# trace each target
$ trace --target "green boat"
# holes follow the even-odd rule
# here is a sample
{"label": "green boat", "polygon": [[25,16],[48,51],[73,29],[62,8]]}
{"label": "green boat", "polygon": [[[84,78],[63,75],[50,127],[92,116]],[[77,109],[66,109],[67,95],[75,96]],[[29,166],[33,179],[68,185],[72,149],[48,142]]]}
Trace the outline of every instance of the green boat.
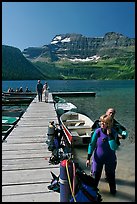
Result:
{"label": "green boat", "polygon": [[7,125],[3,124],[2,125],[2,141],[3,143],[8,136],[9,134],[13,129],[14,127],[14,125],[10,125],[6,124]]}
{"label": "green boat", "polygon": [[6,136],[5,135],[9,134],[9,133],[14,127],[14,125],[9,125],[5,124],[7,125],[2,124],[2,136]]}
{"label": "green boat", "polygon": [[2,116],[16,117],[21,117],[25,111],[25,109],[21,108],[16,108],[14,109],[10,108],[12,109],[9,108],[5,109],[7,108],[2,108]]}
{"label": "green boat", "polygon": [[14,125],[18,122],[19,118],[20,117],[12,117],[6,116],[2,116],[2,124],[3,124],[7,125],[6,124],[10,125]]}
{"label": "green boat", "polygon": [[2,97],[2,105],[6,106],[6,105],[10,106],[8,105],[15,105],[13,106],[18,105],[19,105],[23,104],[21,105],[26,104],[30,104],[32,102],[33,98],[32,97],[30,98],[22,98],[18,99],[20,98],[16,99],[8,99],[10,98],[6,99],[5,97]]}
{"label": "green boat", "polygon": [[54,97],[53,98],[55,103],[66,103],[66,100],[60,97],[56,96]]}

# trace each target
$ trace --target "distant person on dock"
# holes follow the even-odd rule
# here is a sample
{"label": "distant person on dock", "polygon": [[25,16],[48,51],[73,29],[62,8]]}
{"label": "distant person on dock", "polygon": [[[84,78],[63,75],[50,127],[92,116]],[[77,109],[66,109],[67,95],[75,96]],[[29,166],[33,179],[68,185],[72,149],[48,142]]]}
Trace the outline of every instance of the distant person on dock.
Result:
{"label": "distant person on dock", "polygon": [[9,94],[11,92],[11,88],[9,87],[7,91]]}
{"label": "distant person on dock", "polygon": [[100,126],[102,127],[97,128],[94,132],[88,147],[88,154],[86,164],[87,168],[88,167],[90,163],[90,159],[92,155],[92,159],[91,172],[92,175],[95,179],[96,187],[98,187],[98,184],[100,180],[103,168],[104,165],[105,169],[110,189],[110,193],[114,195],[116,194],[116,190],[115,171],[117,163],[117,160],[115,152],[117,150],[118,146],[117,142],[116,142],[118,135],[118,134],[113,127],[113,118],[109,115],[107,115],[105,114],[100,117]]}
{"label": "distant person on dock", "polygon": [[45,98],[45,102],[48,103],[48,99],[49,91],[49,87],[47,82],[45,82],[45,84],[43,86],[43,91]]}
{"label": "distant person on dock", "polygon": [[15,92],[13,88],[12,87],[10,92]]}
{"label": "distant person on dock", "polygon": [[42,102],[42,95],[43,89],[43,85],[39,79],[38,82],[36,86],[36,91],[38,95],[38,101],[41,102]]}
{"label": "distant person on dock", "polygon": [[24,88],[20,87],[19,92],[23,92],[23,89]]}
{"label": "distant person on dock", "polygon": [[27,86],[25,92],[31,92],[28,88]]}

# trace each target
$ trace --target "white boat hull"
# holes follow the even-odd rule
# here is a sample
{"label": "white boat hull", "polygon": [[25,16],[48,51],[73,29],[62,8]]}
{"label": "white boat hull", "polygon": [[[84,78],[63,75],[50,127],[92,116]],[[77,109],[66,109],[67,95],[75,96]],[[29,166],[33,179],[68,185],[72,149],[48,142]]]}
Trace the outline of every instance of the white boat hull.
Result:
{"label": "white boat hull", "polygon": [[69,144],[75,146],[84,145],[88,145],[91,137],[92,126],[94,122],[88,117],[82,114],[71,111],[69,111],[61,115],[60,120],[62,127],[63,130],[67,140]]}

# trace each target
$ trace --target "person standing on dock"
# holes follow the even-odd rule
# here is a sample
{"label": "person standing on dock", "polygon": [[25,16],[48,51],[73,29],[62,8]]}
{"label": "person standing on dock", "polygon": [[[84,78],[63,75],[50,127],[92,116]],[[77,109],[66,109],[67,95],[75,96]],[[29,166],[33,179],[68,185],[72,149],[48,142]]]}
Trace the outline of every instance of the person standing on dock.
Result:
{"label": "person standing on dock", "polygon": [[49,87],[47,82],[45,82],[45,84],[43,86],[43,90],[45,98],[45,102],[48,103],[48,99],[49,91]]}
{"label": "person standing on dock", "polygon": [[43,86],[40,80],[38,80],[38,82],[36,86],[36,91],[38,95],[38,98],[39,102],[42,102],[42,98]]}
{"label": "person standing on dock", "polygon": [[90,163],[90,159],[92,155],[92,159],[91,171],[92,175],[95,179],[96,186],[97,188],[101,177],[103,166],[105,166],[105,170],[107,177],[110,189],[110,193],[114,195],[116,194],[116,189],[115,172],[117,163],[117,159],[115,151],[117,150],[118,146],[117,142],[116,142],[118,135],[118,134],[113,127],[113,118],[109,115],[105,115],[105,114],[100,117],[100,119],[101,127],[95,130],[88,147],[88,154],[86,164],[87,168],[88,167]]}
{"label": "person standing on dock", "polygon": [[[116,111],[114,108],[109,108],[107,109],[105,114],[111,116],[113,120],[113,127],[116,131],[118,134],[118,138],[117,142],[119,146],[120,145],[120,141],[118,140],[122,139],[126,139],[128,136],[128,132],[125,127],[118,122],[117,121],[114,117],[115,117]],[[100,127],[100,121],[98,118],[94,123],[92,127],[93,132],[95,129]]]}
{"label": "person standing on dock", "polygon": [[[114,117],[115,117],[116,111],[114,108],[109,108],[107,109],[105,114],[112,117],[113,121],[113,129],[117,132],[118,136],[116,141],[118,146],[120,146],[120,140],[122,139],[126,139],[128,136],[128,132],[125,127],[118,122]],[[95,130],[96,129],[100,127],[100,121],[101,120],[97,119],[92,126],[92,133],[91,137],[92,136]],[[107,176],[105,171],[105,180],[108,181]]]}
{"label": "person standing on dock", "polygon": [[28,88],[27,86],[25,92],[31,92]]}

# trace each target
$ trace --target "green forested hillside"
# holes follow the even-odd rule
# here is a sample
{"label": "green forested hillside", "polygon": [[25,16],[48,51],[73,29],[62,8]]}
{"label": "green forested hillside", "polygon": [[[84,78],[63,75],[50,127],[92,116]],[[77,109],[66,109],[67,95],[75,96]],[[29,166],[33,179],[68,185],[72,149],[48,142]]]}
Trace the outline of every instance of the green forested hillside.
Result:
{"label": "green forested hillside", "polygon": [[2,48],[2,80],[17,80],[32,79],[45,78],[44,74],[34,66],[31,62],[26,59],[18,48],[16,48],[9,46],[3,45]]}
{"label": "green forested hillside", "polygon": [[98,80],[105,79],[135,79],[135,56],[134,47],[128,47],[119,50],[119,55],[115,57],[115,56],[110,57],[106,54],[105,53],[103,58],[96,62],[73,62],[61,60],[53,63],[41,62],[36,62],[34,63],[38,68],[41,72],[48,76],[49,78],[54,79],[58,78],[59,79],[94,79]]}
{"label": "green forested hillside", "polygon": [[[97,61],[83,62],[72,62],[63,59],[58,61],[52,62],[44,62],[38,61],[33,63],[27,60],[23,55],[19,49],[12,47],[2,45],[2,80],[9,80],[44,79],[94,79],[98,80],[105,79],[135,79],[135,55],[134,46],[124,47],[114,51],[119,54],[114,55],[112,49],[102,50],[103,53],[101,58]],[[110,55],[110,51],[112,54]]]}

